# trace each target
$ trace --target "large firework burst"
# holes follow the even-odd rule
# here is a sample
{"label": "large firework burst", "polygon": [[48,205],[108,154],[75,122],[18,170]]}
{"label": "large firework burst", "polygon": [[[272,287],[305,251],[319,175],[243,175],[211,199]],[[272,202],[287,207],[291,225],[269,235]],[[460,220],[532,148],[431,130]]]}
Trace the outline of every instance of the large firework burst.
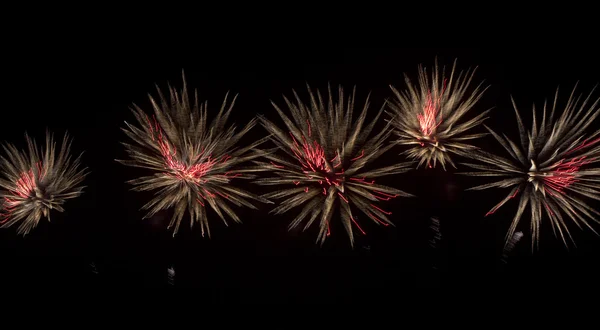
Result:
{"label": "large firework burst", "polygon": [[436,62],[431,79],[425,67],[419,66],[419,80],[417,86],[413,85],[407,75],[405,80],[409,90],[400,93],[396,88],[390,86],[397,99],[388,103],[390,111],[393,116],[392,121],[397,137],[397,144],[408,147],[405,153],[410,159],[419,160],[418,166],[425,164],[429,167],[435,167],[438,161],[445,170],[447,163],[455,167],[450,154],[464,155],[474,149],[467,141],[481,137],[486,134],[466,134],[472,129],[482,123],[489,110],[484,112],[469,120],[463,122],[463,117],[476,103],[485,91],[480,83],[473,92],[468,92],[475,70],[461,71],[455,81],[455,62],[450,73],[450,77],[446,80],[444,67],[440,71]]}
{"label": "large firework burst", "polygon": [[49,221],[52,209],[63,213],[63,204],[69,199],[77,198],[81,193],[84,187],[80,185],[86,176],[85,169],[80,169],[80,157],[72,161],[70,150],[71,143],[66,133],[58,153],[52,134],[47,133],[45,147],[39,148],[34,140],[26,135],[27,150],[19,150],[12,144],[4,145],[6,156],[0,157],[3,178],[0,179],[0,196],[3,200],[0,221],[2,228],[10,227],[16,223],[22,221],[18,228],[17,233],[25,235],[36,227],[40,219],[45,216]]}
{"label": "large firework burst", "polygon": [[[297,227],[305,218],[310,217],[303,229],[307,229],[319,217],[320,229],[317,240],[322,243],[330,233],[330,222],[333,216],[335,205],[339,207],[343,224],[352,244],[354,240],[352,225],[365,234],[353,215],[351,205],[365,214],[376,223],[386,226],[392,224],[387,215],[392,214],[377,206],[378,202],[401,196],[412,196],[405,192],[375,183],[372,178],[401,173],[409,170],[411,163],[401,163],[386,167],[368,170],[365,168],[392,147],[384,143],[391,133],[387,128],[372,136],[370,134],[383,110],[382,108],[371,123],[365,123],[369,101],[367,100],[357,120],[353,121],[353,114],[355,91],[345,103],[343,89],[340,86],[337,103],[334,99],[330,88],[327,102],[318,91],[316,95],[308,88],[310,103],[305,105],[294,91],[296,104],[284,97],[292,116],[288,117],[274,102],[273,105],[283,120],[287,129],[282,129],[264,117],[260,117],[261,123],[271,135],[271,139],[279,147],[269,151],[266,155],[269,162],[259,162],[259,165],[278,176],[257,180],[262,185],[288,185],[292,187],[266,194],[265,198],[284,199],[272,212],[276,214],[282,214],[295,207],[303,206],[300,213],[289,225],[290,229]],[[286,155],[277,151],[283,151]]]}
{"label": "large firework burst", "polygon": [[543,108],[542,121],[538,123],[534,106],[531,131],[526,130],[513,99],[513,103],[520,134],[520,144],[515,143],[505,135],[501,136],[488,128],[490,132],[509,154],[511,160],[484,152],[477,153],[475,158],[485,164],[464,164],[480,171],[465,173],[470,175],[498,177],[502,180],[471,188],[473,191],[496,187],[501,188],[511,188],[508,196],[495,206],[487,215],[492,214],[511,199],[520,196],[518,208],[506,237],[508,242],[513,235],[527,206],[530,205],[531,217],[532,245],[538,245],[539,239],[540,224],[545,213],[549,219],[556,236],[557,230],[566,246],[565,233],[571,238],[564,218],[571,218],[577,226],[585,225],[595,232],[590,224],[590,220],[598,222],[594,215],[600,214],[585,203],[580,197],[600,199],[600,169],[594,166],[600,159],[600,130],[586,136],[586,130],[599,114],[598,101],[591,103],[591,95],[582,100],[581,96],[574,97],[575,88],[570,96],[563,112],[556,118],[557,91],[549,115],[546,102]]}
{"label": "large firework burst", "polygon": [[248,200],[269,201],[245,191],[231,184],[234,178],[253,179],[253,175],[247,174],[255,170],[250,167],[239,167],[244,163],[259,156],[254,150],[262,141],[255,142],[243,147],[237,147],[238,142],[255,124],[257,120],[253,120],[237,133],[235,126],[226,127],[226,123],[235,102],[236,96],[229,105],[226,97],[216,117],[207,126],[207,102],[199,104],[196,92],[192,103],[189,98],[184,76],[183,89],[179,91],[169,86],[169,98],[164,97],[159,88],[159,103],[150,95],[154,116],[147,116],[142,109],[135,105],[132,110],[141,127],[135,127],[126,122],[127,128],[122,129],[136,144],[123,143],[131,159],[118,161],[126,165],[150,169],[156,173],[128,181],[135,186],[134,191],[156,191],[155,196],[142,209],[147,210],[146,219],[161,210],[174,207],[174,213],[168,228],[175,226],[174,235],[178,232],[179,226],[187,209],[191,217],[191,226],[196,222],[200,222],[202,234],[210,234],[205,207],[208,204],[226,224],[225,214],[238,223],[242,221],[228,204],[257,208]]}

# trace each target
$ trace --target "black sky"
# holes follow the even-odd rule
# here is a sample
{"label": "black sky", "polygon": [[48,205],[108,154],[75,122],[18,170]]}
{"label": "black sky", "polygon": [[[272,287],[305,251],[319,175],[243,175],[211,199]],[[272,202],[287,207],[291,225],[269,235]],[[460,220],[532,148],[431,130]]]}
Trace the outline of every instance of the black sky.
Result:
{"label": "black sky", "polygon": [[[91,170],[84,196],[66,204],[67,213],[53,215],[52,223],[43,222],[26,238],[17,237],[13,228],[0,231],[1,278],[17,286],[167,286],[167,268],[172,265],[176,271],[176,287],[204,287],[207,299],[226,301],[346,299],[354,295],[382,295],[403,290],[407,285],[421,287],[452,286],[478,287],[511,286],[536,278],[534,285],[578,279],[577,285],[584,285],[600,274],[595,268],[600,239],[589,232],[574,231],[579,248],[566,250],[550,231],[544,233],[540,251],[531,254],[527,227],[523,227],[525,239],[518,245],[506,267],[500,261],[502,242],[516,205],[508,205],[492,217],[482,217],[505,192],[470,193],[462,190],[480,180],[466,179],[442,170],[417,170],[390,179],[389,185],[417,194],[419,198],[395,200],[390,207],[394,214],[395,228],[368,227],[368,237],[359,239],[352,251],[343,232],[337,231],[322,248],[315,245],[316,232],[296,233],[286,231],[290,216],[269,216],[267,206],[258,211],[240,210],[244,224],[225,227],[218,221],[212,222],[213,239],[202,239],[198,228],[190,232],[187,227],[174,239],[166,229],[168,219],[142,222],[140,209],[147,196],[130,191],[125,181],[140,174],[113,161],[126,155],[119,143],[126,137],[120,130],[124,120],[133,120],[129,107],[133,102],[148,109],[147,93],[155,94],[155,85],[165,88],[168,82],[181,87],[181,70],[185,70],[188,86],[199,90],[200,98],[208,100],[209,111],[217,109],[227,91],[240,94],[232,118],[241,126],[260,112],[278,121],[269,100],[282,103],[282,94],[290,95],[293,88],[303,93],[306,83],[318,88],[340,84],[349,89],[356,85],[360,102],[370,92],[373,112],[391,95],[388,84],[403,88],[405,73],[416,79],[417,64],[432,65],[436,56],[440,62],[450,66],[456,57],[460,69],[479,66],[476,78],[491,86],[474,112],[494,107],[487,125],[514,137],[517,125],[510,103],[511,94],[528,119],[532,103],[551,98],[559,85],[565,98],[578,80],[581,92],[588,93],[600,79],[600,63],[590,48],[572,49],[566,55],[547,49],[326,49],[299,51],[295,49],[220,49],[216,51],[197,50],[166,54],[121,48],[58,45],[25,55],[16,50],[4,65],[1,140],[22,145],[25,131],[40,139],[47,128],[61,136],[67,130],[74,139],[73,152],[85,151],[83,162]],[[439,217],[443,238],[435,252],[428,248],[430,217]],[[491,137],[478,143],[500,153]],[[258,139],[265,134],[261,127],[254,128],[249,137]],[[386,157],[401,157],[394,151]],[[98,270],[92,273],[91,262]]]}

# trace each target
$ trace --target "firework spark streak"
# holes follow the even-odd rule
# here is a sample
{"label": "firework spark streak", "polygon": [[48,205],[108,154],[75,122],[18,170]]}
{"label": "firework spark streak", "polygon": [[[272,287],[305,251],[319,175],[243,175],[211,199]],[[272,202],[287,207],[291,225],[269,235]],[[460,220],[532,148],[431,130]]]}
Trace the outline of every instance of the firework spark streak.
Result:
{"label": "firework spark streak", "polygon": [[514,234],[510,240],[506,245],[503,251],[502,259],[503,263],[507,264],[509,255],[515,247],[518,242],[520,241],[524,234],[520,231]]}
{"label": "firework spark streak", "polygon": [[91,262],[93,263],[89,263],[91,264],[89,265],[92,272],[92,273],[97,274],[98,274],[98,270],[94,262]]}
{"label": "firework spark streak", "polygon": [[353,227],[361,234],[365,234],[364,228],[358,223],[352,213],[351,206],[366,214],[372,222],[385,226],[392,224],[388,217],[391,213],[378,206],[379,201],[386,201],[399,196],[413,196],[402,191],[375,183],[374,178],[408,171],[412,163],[401,163],[391,166],[367,170],[367,166],[392,147],[384,144],[391,131],[387,128],[372,136],[371,132],[383,110],[382,108],[371,123],[365,124],[369,101],[367,100],[357,120],[353,121],[355,90],[345,102],[343,89],[340,86],[336,103],[330,87],[328,100],[324,100],[320,92],[314,93],[308,88],[310,103],[305,105],[294,91],[296,104],[284,97],[292,116],[288,117],[274,102],[273,105],[285,123],[286,129],[282,129],[264,117],[259,118],[277,147],[264,153],[269,162],[257,162],[264,170],[274,173],[276,177],[262,179],[257,182],[264,185],[287,185],[291,187],[265,195],[264,197],[283,200],[272,212],[276,214],[282,214],[296,207],[302,206],[300,213],[291,223],[289,229],[296,228],[308,217],[304,229],[308,228],[319,218],[320,229],[317,240],[323,243],[331,231],[330,222],[333,217],[335,205],[339,207],[343,225],[353,245],[354,240]]}
{"label": "firework spark streak", "polygon": [[174,285],[175,281],[175,271],[173,267],[172,266],[167,269],[168,283],[170,285]]}
{"label": "firework spark streak", "polygon": [[3,203],[0,213],[0,223],[4,229],[22,221],[16,232],[25,235],[38,225],[40,218],[45,217],[50,221],[51,210],[64,211],[63,204],[68,200],[80,196],[84,187],[79,186],[86,176],[85,169],[80,169],[80,157],[72,161],[70,153],[70,147],[71,143],[67,135],[64,136],[61,147],[58,152],[52,135],[47,132],[45,147],[39,149],[35,141],[26,136],[27,150],[21,151],[11,144],[4,145],[5,156],[0,157],[0,162],[2,166],[0,184],[0,197]]}
{"label": "firework spark streak", "polygon": [[227,127],[226,123],[235,102],[236,98],[227,106],[227,95],[218,114],[207,126],[207,103],[199,104],[196,92],[192,104],[188,95],[184,77],[183,90],[178,91],[170,86],[168,100],[158,89],[159,99],[158,103],[150,96],[154,112],[154,116],[149,116],[135,104],[132,110],[141,127],[135,127],[126,122],[127,128],[122,129],[136,144],[123,143],[131,159],[118,161],[126,165],[148,169],[156,172],[151,176],[146,176],[128,181],[135,186],[134,191],[156,191],[155,196],[142,208],[147,211],[145,218],[149,218],[160,210],[174,208],[174,213],[168,228],[175,226],[173,235],[177,234],[186,209],[191,217],[190,227],[196,222],[200,222],[202,237],[206,233],[210,238],[210,231],[205,207],[209,205],[227,226],[226,215],[240,224],[240,219],[228,204],[256,209],[249,199],[269,203],[263,198],[252,194],[236,187],[231,184],[233,179],[253,179],[256,169],[249,167],[241,167],[245,163],[261,155],[253,150],[266,139],[252,143],[244,147],[235,146],[256,123],[254,119],[238,132],[234,126]]}
{"label": "firework spark streak", "polygon": [[509,154],[511,160],[484,152],[473,153],[473,158],[479,161],[479,164],[464,164],[479,171],[462,174],[479,176],[498,177],[499,181],[471,188],[473,190],[481,190],[491,188],[509,188],[510,192],[504,199],[489,211],[487,215],[491,215],[511,199],[519,199],[519,205],[507,235],[507,242],[513,235],[526,208],[530,205],[531,217],[532,247],[539,245],[540,226],[544,213],[548,217],[555,235],[557,231],[566,246],[565,234],[573,241],[565,222],[565,218],[571,218],[580,229],[583,225],[596,232],[590,225],[590,220],[598,222],[596,216],[600,214],[584,202],[581,197],[600,200],[600,170],[596,165],[600,159],[600,130],[586,136],[585,131],[600,113],[598,106],[600,98],[591,104],[591,95],[582,100],[581,96],[575,97],[574,89],[562,114],[555,118],[558,95],[557,91],[549,114],[545,103],[543,109],[542,119],[539,125],[534,106],[532,128],[529,132],[525,127],[513,99],[513,104],[517,119],[520,133],[520,145],[516,144],[505,135],[501,136],[488,128],[490,132]]}
{"label": "firework spark streak", "polygon": [[418,86],[413,85],[408,77],[405,78],[408,88],[406,92],[400,92],[392,86],[390,86],[397,99],[388,103],[389,113],[393,115],[391,120],[398,138],[395,143],[408,148],[405,153],[410,159],[419,160],[418,167],[424,164],[429,167],[435,167],[438,161],[445,170],[447,163],[455,167],[450,154],[462,156],[476,148],[466,142],[483,136],[486,134],[466,134],[472,129],[479,125],[484,121],[489,110],[484,112],[469,120],[463,122],[463,118],[472,108],[485,92],[481,84],[470,94],[467,90],[471,83],[475,70],[469,70],[465,73],[460,72],[455,81],[455,61],[449,79],[444,78],[444,68],[439,70],[436,61],[433,74],[429,77],[425,68],[419,66],[419,79]]}
{"label": "firework spark streak", "polygon": [[438,243],[441,239],[440,222],[438,218],[434,217],[431,218],[431,223],[430,228],[432,231],[434,235],[433,237],[430,241],[430,245],[432,248],[436,248]]}

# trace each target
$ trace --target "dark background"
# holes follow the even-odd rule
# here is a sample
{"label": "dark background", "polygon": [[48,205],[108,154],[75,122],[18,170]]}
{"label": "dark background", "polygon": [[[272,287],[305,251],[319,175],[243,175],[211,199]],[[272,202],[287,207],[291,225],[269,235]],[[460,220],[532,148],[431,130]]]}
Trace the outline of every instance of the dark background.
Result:
{"label": "dark background", "polygon": [[[269,216],[267,205],[256,211],[239,209],[243,224],[226,227],[212,214],[212,239],[202,238],[197,226],[191,232],[186,224],[174,239],[167,228],[170,212],[159,213],[156,217],[142,222],[140,208],[149,196],[131,191],[125,181],[143,173],[116,163],[114,159],[126,156],[119,142],[126,138],[120,130],[124,120],[133,121],[128,108],[133,102],[149,110],[148,93],[155,94],[155,84],[164,88],[168,82],[181,87],[181,72],[184,68],[189,87],[198,88],[201,99],[209,101],[209,108],[214,114],[227,91],[240,94],[231,120],[241,126],[260,112],[278,121],[269,100],[283,104],[281,94],[290,95],[292,87],[305,94],[305,83],[318,88],[340,84],[349,89],[356,84],[360,103],[371,90],[372,114],[391,94],[388,85],[404,88],[404,72],[416,79],[417,64],[432,65],[435,57],[448,66],[457,58],[459,70],[478,65],[475,83],[484,80],[490,87],[473,113],[494,107],[488,125],[516,139],[516,121],[509,101],[512,94],[529,121],[531,104],[552,97],[560,84],[565,98],[578,80],[581,92],[588,93],[600,79],[600,65],[590,48],[571,49],[565,54],[549,49],[328,49],[301,51],[297,49],[226,49],[177,52],[132,51],[126,47],[91,47],[56,43],[49,47],[39,47],[34,51],[13,49],[3,68],[3,95],[1,140],[23,145],[25,131],[41,139],[47,127],[60,136],[67,130],[74,139],[73,152],[85,151],[82,161],[90,170],[84,195],[67,203],[65,214],[53,213],[51,224],[44,220],[25,238],[16,235],[14,228],[0,230],[0,281],[13,287],[168,287],[167,268],[173,266],[176,272],[175,287],[202,287],[203,299],[226,302],[329,301],[388,296],[416,287],[483,288],[533,286],[588,286],[600,273],[596,270],[600,241],[592,232],[571,228],[578,247],[567,250],[544,223],[540,250],[532,253],[527,222],[523,221],[524,236],[505,265],[501,260],[503,240],[517,205],[511,202],[491,217],[483,217],[508,191],[464,192],[465,188],[486,181],[455,175],[453,170],[423,169],[390,178],[387,184],[418,195],[413,199],[396,199],[386,207],[393,213],[396,228],[382,228],[363,222],[368,236],[358,237],[355,248],[351,249],[345,233],[338,227],[322,247],[315,244],[316,231],[288,232],[286,227],[293,216]],[[440,218],[442,239],[434,250],[429,246],[431,217]],[[476,142],[480,146],[501,153],[492,137]],[[397,148],[380,162],[402,160]],[[261,127],[255,127],[248,138],[260,138],[265,133]],[[259,192],[266,189],[242,182],[242,186]]]}

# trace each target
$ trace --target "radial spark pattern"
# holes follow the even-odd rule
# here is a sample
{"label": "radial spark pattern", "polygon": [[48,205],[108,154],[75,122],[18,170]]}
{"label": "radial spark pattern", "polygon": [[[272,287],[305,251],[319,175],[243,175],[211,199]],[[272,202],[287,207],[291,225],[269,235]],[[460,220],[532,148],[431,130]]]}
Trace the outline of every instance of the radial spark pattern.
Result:
{"label": "radial spark pattern", "polygon": [[539,243],[540,226],[545,213],[556,235],[558,233],[566,245],[565,234],[571,238],[565,220],[572,219],[578,227],[586,226],[595,232],[589,221],[598,221],[596,217],[599,213],[588,205],[582,198],[600,199],[600,170],[597,166],[600,156],[600,129],[588,135],[586,131],[599,114],[598,100],[592,103],[589,96],[584,99],[574,96],[574,89],[562,114],[556,114],[558,91],[555,96],[550,113],[544,103],[541,124],[537,121],[535,106],[533,110],[533,123],[530,131],[526,130],[516,106],[513,102],[520,133],[520,144],[515,143],[505,135],[501,136],[488,128],[491,133],[510,155],[510,159],[482,152],[477,153],[475,158],[484,164],[465,164],[480,171],[465,174],[480,176],[498,177],[499,181],[471,188],[475,190],[479,190],[497,187],[510,189],[509,194],[486,215],[492,214],[511,199],[518,198],[519,202],[517,210],[507,235],[507,242],[512,237],[522,216],[529,204],[531,214],[531,228],[534,244]]}
{"label": "radial spark pattern", "polygon": [[366,234],[353,216],[352,207],[361,211],[377,224],[387,226],[393,223],[387,218],[391,213],[384,210],[378,205],[380,201],[386,201],[399,196],[411,196],[405,192],[375,183],[373,178],[405,172],[409,169],[411,163],[402,163],[383,168],[367,169],[369,165],[392,146],[384,143],[391,133],[387,128],[371,136],[373,128],[383,109],[371,123],[366,123],[366,117],[369,104],[367,100],[357,120],[353,122],[354,91],[345,103],[343,89],[340,86],[337,103],[330,89],[328,100],[324,100],[318,91],[316,95],[309,89],[310,103],[305,104],[295,92],[296,104],[285,97],[285,101],[291,113],[291,119],[276,104],[272,103],[286,125],[285,130],[262,116],[260,119],[263,125],[271,135],[271,139],[279,147],[267,152],[268,162],[259,163],[265,170],[274,173],[275,177],[262,179],[258,182],[265,185],[290,186],[266,195],[265,198],[284,199],[272,212],[282,214],[296,207],[302,206],[300,213],[290,224],[290,229],[297,227],[308,217],[304,229],[308,228],[318,219],[320,229],[317,240],[322,243],[330,233],[330,222],[333,218],[335,206],[339,208],[342,222],[352,244],[354,240],[353,227],[363,234]]}
{"label": "radial spark pattern", "polygon": [[217,116],[207,126],[207,103],[198,104],[197,92],[191,104],[184,79],[183,91],[169,87],[169,98],[164,97],[159,89],[159,102],[150,97],[154,112],[154,116],[148,116],[138,106],[134,106],[133,112],[139,124],[139,128],[126,123],[125,133],[133,140],[134,144],[124,143],[130,159],[119,161],[126,165],[154,170],[154,175],[141,177],[130,181],[135,187],[135,191],[156,191],[155,196],[142,208],[147,211],[146,217],[150,217],[160,210],[174,208],[174,213],[168,228],[175,226],[174,236],[177,232],[187,209],[191,217],[191,226],[196,222],[200,222],[202,235],[210,233],[205,207],[210,206],[227,226],[226,215],[236,222],[242,222],[229,204],[256,208],[249,200],[268,201],[232,185],[233,179],[251,179],[255,177],[249,173],[255,171],[250,167],[241,167],[245,163],[259,156],[253,149],[263,142],[261,140],[243,147],[237,146],[241,139],[255,124],[255,119],[247,124],[241,131],[237,132],[235,126],[227,127],[226,123],[235,102],[235,97],[229,105],[226,97]]}
{"label": "radial spark pattern", "polygon": [[447,163],[455,167],[450,154],[464,155],[474,148],[468,141],[484,136],[485,134],[470,134],[469,131],[483,122],[488,111],[484,112],[469,120],[463,121],[464,117],[472,108],[481,97],[485,90],[481,88],[481,84],[473,91],[468,90],[472,80],[475,70],[459,73],[455,80],[455,62],[448,80],[444,75],[444,69],[439,70],[436,62],[431,79],[425,68],[419,66],[419,78],[418,85],[413,85],[408,77],[405,78],[408,88],[405,92],[401,92],[390,86],[396,98],[388,104],[395,132],[398,138],[396,143],[407,148],[405,154],[410,158],[419,161],[418,166],[425,164],[429,167],[435,167],[438,161],[445,170]]}
{"label": "radial spark pattern", "polygon": [[0,158],[2,168],[0,181],[2,204],[0,214],[0,222],[3,228],[9,227],[21,221],[17,233],[25,235],[36,227],[42,217],[46,217],[50,221],[51,210],[64,211],[63,204],[69,199],[77,198],[84,188],[80,185],[86,176],[85,169],[80,169],[80,158],[72,160],[70,153],[70,142],[66,134],[58,152],[52,135],[47,134],[44,148],[39,148],[34,140],[26,136],[27,150],[18,150],[12,143],[4,146],[5,155]]}

